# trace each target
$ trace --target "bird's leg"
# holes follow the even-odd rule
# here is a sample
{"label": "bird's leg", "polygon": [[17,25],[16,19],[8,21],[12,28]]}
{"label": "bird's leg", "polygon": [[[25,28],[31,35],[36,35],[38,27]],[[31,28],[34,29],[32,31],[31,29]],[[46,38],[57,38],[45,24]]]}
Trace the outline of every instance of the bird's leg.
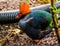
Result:
{"label": "bird's leg", "polygon": [[41,44],[42,42],[42,40],[36,40],[34,41],[38,44]]}

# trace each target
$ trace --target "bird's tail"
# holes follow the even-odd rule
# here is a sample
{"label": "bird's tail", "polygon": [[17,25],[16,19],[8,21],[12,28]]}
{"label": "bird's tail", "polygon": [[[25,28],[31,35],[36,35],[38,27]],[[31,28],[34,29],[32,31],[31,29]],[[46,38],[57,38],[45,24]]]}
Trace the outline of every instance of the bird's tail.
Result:
{"label": "bird's tail", "polygon": [[45,37],[47,35],[52,32],[52,28],[50,26],[50,28],[41,34],[40,32],[39,37],[41,39]]}

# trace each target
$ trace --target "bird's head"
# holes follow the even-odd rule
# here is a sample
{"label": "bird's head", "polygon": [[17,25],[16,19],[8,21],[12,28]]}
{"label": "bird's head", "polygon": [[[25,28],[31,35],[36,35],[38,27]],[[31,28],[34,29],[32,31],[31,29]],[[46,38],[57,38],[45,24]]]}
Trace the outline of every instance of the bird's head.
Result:
{"label": "bird's head", "polygon": [[20,12],[17,16],[18,19],[29,13],[30,13],[30,8],[29,4],[28,4],[25,2],[20,2],[20,4],[19,8]]}

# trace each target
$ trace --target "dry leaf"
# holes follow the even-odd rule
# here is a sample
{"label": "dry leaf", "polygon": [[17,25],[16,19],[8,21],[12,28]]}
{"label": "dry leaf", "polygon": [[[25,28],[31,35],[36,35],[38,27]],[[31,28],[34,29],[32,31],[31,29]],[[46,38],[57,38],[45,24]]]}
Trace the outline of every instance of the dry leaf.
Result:
{"label": "dry leaf", "polygon": [[12,32],[14,34],[22,33],[23,32],[19,29],[13,29]]}

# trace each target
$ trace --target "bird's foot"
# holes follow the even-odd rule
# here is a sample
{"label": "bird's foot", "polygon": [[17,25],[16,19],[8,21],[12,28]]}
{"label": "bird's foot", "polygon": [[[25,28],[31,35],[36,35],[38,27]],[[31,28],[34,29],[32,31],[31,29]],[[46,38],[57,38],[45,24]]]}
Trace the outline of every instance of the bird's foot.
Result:
{"label": "bird's foot", "polygon": [[42,42],[42,40],[36,40],[34,41],[38,44],[41,44]]}

